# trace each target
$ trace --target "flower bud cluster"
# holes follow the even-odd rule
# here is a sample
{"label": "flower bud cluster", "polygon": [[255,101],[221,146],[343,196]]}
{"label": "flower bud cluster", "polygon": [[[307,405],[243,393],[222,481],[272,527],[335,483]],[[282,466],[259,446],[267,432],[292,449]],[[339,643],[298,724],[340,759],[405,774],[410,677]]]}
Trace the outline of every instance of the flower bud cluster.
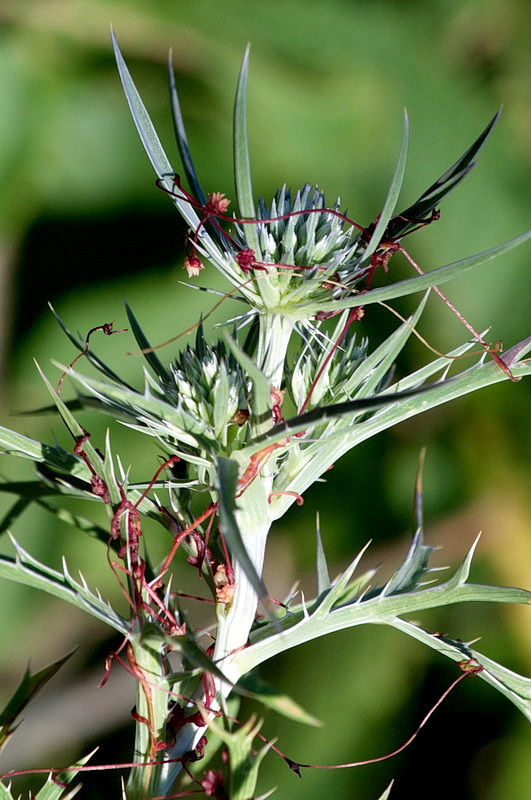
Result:
{"label": "flower bud cluster", "polygon": [[297,357],[294,367],[290,372],[288,383],[290,396],[298,409],[306,404],[306,399],[310,394],[310,401],[306,406],[307,410],[316,407],[352,399],[360,384],[356,377],[356,372],[367,356],[368,340],[364,338],[357,344],[356,335],[352,335],[336,349],[331,359],[325,364],[328,350],[320,346],[307,345],[303,352]]}
{"label": "flower bud cluster", "polygon": [[[263,198],[259,199],[257,219],[277,219],[272,222],[257,223],[258,235],[263,258],[266,263],[299,266],[309,270],[313,267],[324,266],[327,273],[333,273],[340,267],[344,269],[355,264],[359,237],[354,228],[348,228],[344,220],[328,212],[316,213],[315,209],[325,209],[325,195],[316,187],[307,184],[297,192],[293,201],[290,190],[285,185],[277,191],[269,208]],[[237,225],[238,240],[242,247],[249,247],[246,235],[247,226]],[[333,207],[334,211],[339,211],[340,206],[339,199]],[[292,216],[283,216],[303,211],[309,213],[298,213]]]}
{"label": "flower bud cluster", "polygon": [[170,365],[170,373],[174,382],[179,405],[185,413],[202,422],[209,438],[215,439],[224,450],[228,449],[238,427],[244,423],[248,416],[248,396],[250,388],[241,368],[232,355],[227,350],[222,341],[212,346],[206,344],[201,327],[198,332],[195,349],[189,346],[179,354],[178,359]]}

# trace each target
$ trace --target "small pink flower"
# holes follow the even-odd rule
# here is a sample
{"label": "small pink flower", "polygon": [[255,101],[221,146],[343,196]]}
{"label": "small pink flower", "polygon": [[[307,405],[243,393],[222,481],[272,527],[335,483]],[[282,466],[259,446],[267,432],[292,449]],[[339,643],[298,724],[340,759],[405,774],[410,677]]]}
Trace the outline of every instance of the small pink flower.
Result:
{"label": "small pink flower", "polygon": [[238,264],[243,272],[247,273],[254,267],[256,263],[256,259],[255,252],[251,249],[242,249],[236,256],[235,259]]}
{"label": "small pink flower", "polygon": [[184,267],[186,270],[189,277],[197,277],[204,268],[203,264],[199,258],[195,256],[187,256],[184,260]]}
{"label": "small pink flower", "polygon": [[227,199],[224,193],[218,192],[208,193],[208,201],[205,207],[211,214],[215,216],[218,214],[225,214],[231,201]]}
{"label": "small pink flower", "polygon": [[223,778],[222,773],[211,769],[205,772],[205,776],[201,784],[207,796],[210,797],[214,796],[218,798],[220,790],[223,790]]}

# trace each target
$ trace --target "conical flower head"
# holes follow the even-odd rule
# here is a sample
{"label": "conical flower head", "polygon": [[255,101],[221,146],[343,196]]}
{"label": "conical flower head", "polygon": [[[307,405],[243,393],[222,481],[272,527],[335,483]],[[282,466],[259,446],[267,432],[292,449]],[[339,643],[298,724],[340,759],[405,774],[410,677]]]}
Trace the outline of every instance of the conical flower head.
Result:
{"label": "conical flower head", "polygon": [[[269,208],[263,197],[259,200],[256,226],[263,257],[266,263],[302,267],[302,273],[315,267],[323,267],[332,272],[340,266],[345,267],[355,264],[358,238],[353,228],[346,226],[345,220],[326,209],[325,196],[318,188],[307,184],[292,199],[291,192],[285,185],[277,191]],[[246,236],[246,226],[237,226],[239,241],[243,247],[249,247]],[[333,207],[333,211],[340,212],[340,200]],[[260,220],[272,220],[261,223]]]}

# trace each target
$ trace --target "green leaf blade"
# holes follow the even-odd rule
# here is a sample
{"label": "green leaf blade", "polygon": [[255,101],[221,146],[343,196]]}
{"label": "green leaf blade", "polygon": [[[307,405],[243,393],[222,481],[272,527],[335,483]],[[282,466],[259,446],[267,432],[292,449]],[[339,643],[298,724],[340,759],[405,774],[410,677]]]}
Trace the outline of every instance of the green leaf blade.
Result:
{"label": "green leaf blade", "polygon": [[365,306],[371,304],[409,295],[435,286],[439,286],[476,268],[508,252],[526,242],[531,236],[531,229],[510,240],[485,251],[445,265],[408,279],[386,286],[368,291],[363,295],[361,304],[359,295],[348,300],[334,301],[324,301],[319,303],[319,309],[323,311],[339,311],[361,305]]}
{"label": "green leaf blade", "polygon": [[404,115],[402,139],[394,172],[385,202],[367,247],[364,254],[364,262],[368,262],[370,257],[377,248],[388,226],[397,203],[404,179],[407,162],[409,143],[409,119],[406,111],[404,111]]}
{"label": "green leaf blade", "polygon": [[[247,89],[250,45],[245,52],[239,75],[234,106],[233,126],[234,176],[237,200],[240,213],[242,217],[252,219],[256,217],[252,186],[247,126]],[[261,251],[256,226],[252,225],[246,225],[246,238],[251,248],[255,253],[258,261],[262,260]]]}

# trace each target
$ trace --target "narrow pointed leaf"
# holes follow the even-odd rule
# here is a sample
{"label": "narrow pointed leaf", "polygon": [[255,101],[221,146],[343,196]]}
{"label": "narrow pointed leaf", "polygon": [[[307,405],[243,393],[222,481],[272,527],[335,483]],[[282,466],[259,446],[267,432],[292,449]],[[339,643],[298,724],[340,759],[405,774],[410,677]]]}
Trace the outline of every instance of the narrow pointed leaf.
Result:
{"label": "narrow pointed leaf", "polygon": [[418,528],[405,560],[387,583],[382,591],[382,596],[391,595],[395,595],[399,593],[412,591],[419,586],[421,580],[428,570],[428,561],[432,553],[436,548],[432,546],[424,545],[423,540],[422,529]]}
{"label": "narrow pointed leaf", "polygon": [[52,468],[86,479],[89,474],[88,468],[79,458],[57,446],[52,446],[29,438],[8,429],[0,426],[0,452],[29,459],[33,461],[46,463]]}
{"label": "narrow pointed leaf", "polygon": [[418,640],[447,657],[457,662],[472,659],[485,668],[476,675],[506,696],[531,722],[531,678],[517,674],[460,641],[455,641],[448,637],[435,635],[407,621],[400,619],[396,619],[389,623],[395,628]]}
{"label": "narrow pointed leaf", "polygon": [[388,800],[394,782],[394,778],[389,784],[385,791],[384,792],[380,797],[378,800]]}
{"label": "narrow pointed leaf", "polygon": [[409,142],[409,119],[406,111],[404,111],[403,133],[398,157],[393,176],[384,205],[379,217],[364,255],[364,261],[368,261],[370,257],[377,248],[385,233],[387,237],[387,228],[397,202],[403,183],[407,162]]}
{"label": "narrow pointed leaf", "polygon": [[[138,92],[123,58],[115,36],[112,31],[111,36],[120,78],[133,119],[147,155],[159,179],[163,180],[165,185],[170,192],[174,190],[173,179],[174,171],[168,159],[143,102]],[[182,200],[177,197],[172,197],[173,202],[178,208],[183,217],[193,229],[197,228],[199,219],[188,202]]]}
{"label": "narrow pointed leaf", "polygon": [[238,728],[228,731],[203,711],[203,715],[205,722],[217,737],[221,739],[227,747],[229,753],[230,773],[230,782],[229,795],[232,800],[248,800],[255,797],[255,791],[260,763],[273,744],[272,740],[266,743],[261,749],[257,750],[254,741],[263,723],[258,722],[252,717]]}
{"label": "narrow pointed leaf", "polygon": [[255,673],[251,673],[238,682],[238,686],[239,690],[244,689],[247,697],[249,696],[281,715],[296,722],[312,726],[318,727],[323,724],[321,721],[302,708],[299,704],[290,697],[280,692],[259,677]]}
{"label": "narrow pointed leaf", "polygon": [[435,384],[431,386],[427,386],[403,392],[377,395],[372,397],[356,399],[321,407],[316,407],[310,411],[284,421],[273,427],[269,432],[255,438],[242,454],[250,452],[266,446],[288,435],[292,435],[305,431],[314,425],[338,417],[359,414],[376,409],[389,404],[415,397],[422,393],[428,392],[441,384]]}
{"label": "narrow pointed leaf", "polygon": [[403,280],[388,286],[370,290],[362,296],[362,304],[359,296],[339,301],[324,301],[319,303],[319,310],[326,311],[338,311],[356,306],[376,303],[408,295],[435,286],[439,286],[495,258],[508,252],[528,240],[531,236],[530,230],[504,243],[482,252],[474,255],[431,270],[422,275]]}
{"label": "narrow pointed leaf", "polygon": [[370,540],[357,555],[347,568],[331,585],[324,599],[317,602],[317,607],[313,615],[315,618],[319,618],[328,616],[332,609],[339,601],[343,599],[351,578],[358,566],[363,556],[370,545]]}
{"label": "narrow pointed leaf", "polygon": [[355,394],[356,399],[372,395],[386,378],[395,363],[398,356],[405,346],[417,324],[424,310],[430,293],[428,289],[415,311],[408,319],[367,356],[353,373],[351,378],[344,389],[352,398]]}
{"label": "narrow pointed leaf", "polygon": [[[235,100],[233,123],[234,175],[237,200],[240,213],[242,217],[252,219],[256,217],[255,207],[253,197],[247,126],[247,86],[250,48],[248,46],[245,52],[239,75]],[[252,225],[246,225],[246,239],[260,261],[261,253],[256,227]]]}
{"label": "narrow pointed leaf", "polygon": [[[284,651],[329,633],[364,624],[389,624],[401,628],[401,617],[407,617],[420,611],[463,602],[486,602],[531,604],[531,592],[513,587],[501,587],[464,583],[464,576],[469,567],[472,548],[463,565],[452,578],[441,584],[391,596],[385,596],[380,592],[374,592],[345,603],[330,601],[330,595],[339,591],[337,587],[344,583],[344,575],[337,581],[323,601],[314,603],[309,613],[304,607],[277,621],[278,632],[272,624],[264,625],[251,634],[251,645],[240,653],[230,656],[226,668],[237,677],[254,668],[266,660]],[[445,652],[440,639],[431,635],[432,646],[457,661],[455,650]],[[527,684],[521,684],[522,677],[517,675],[519,696],[526,693]],[[459,655],[464,652],[462,646]]]}
{"label": "narrow pointed leaf", "polygon": [[[68,408],[55,389],[48,380],[37,363],[37,368],[42,379],[52,398],[58,409],[60,415],[74,439],[78,442],[86,437],[85,431],[77,421]],[[83,451],[95,474],[105,480],[104,467],[104,463],[100,455],[91,443],[90,438],[87,437],[83,443]],[[107,486],[112,502],[119,502],[121,499],[116,485],[112,484]]]}
{"label": "narrow pointed leaf", "polygon": [[[149,350],[151,346],[128,303],[125,303],[126,312],[133,334],[138,345],[141,350]],[[164,382],[170,382],[170,375],[154,351],[143,353],[146,360],[153,370],[155,374],[159,376]]]}
{"label": "narrow pointed leaf", "polygon": [[71,657],[74,650],[67,655],[44,668],[32,674],[28,668],[15,692],[4,708],[0,713],[0,750],[13,729],[12,727],[17,718],[28,703]]}
{"label": "narrow pointed leaf", "polygon": [[189,147],[180,105],[179,97],[176,85],[171,53],[168,60],[168,68],[172,115],[177,144],[188,182],[193,194],[198,201],[203,205],[207,202],[207,197],[203,190],[196,172]]}
{"label": "narrow pointed leaf", "polygon": [[79,352],[85,352],[85,358],[91,363],[101,372],[107,377],[121,385],[132,388],[123,380],[100,359],[93,352],[90,348],[85,351],[85,342],[81,337],[77,337],[73,334],[55,311],[52,305],[49,303],[49,307],[58,324]]}
{"label": "narrow pointed leaf", "polygon": [[420,450],[415,485],[413,508],[413,530],[418,531],[422,531],[424,528],[423,515],[423,470],[426,451],[425,447]]}
{"label": "narrow pointed leaf", "polygon": [[[151,435],[158,435],[162,440],[166,437],[182,439],[187,436],[187,443],[200,446],[208,452],[219,452],[219,442],[211,436],[208,425],[201,419],[188,413],[183,409],[147,392],[143,394],[104,382],[76,372],[70,369],[68,375],[110,408],[117,408],[119,412],[134,416],[139,422],[138,426],[130,423],[129,427],[140,430]],[[149,429],[145,426],[144,419],[149,422]],[[156,422],[161,423],[158,430]]]}
{"label": "narrow pointed leaf", "polygon": [[111,32],[112,41],[119,74],[131,113],[144,147],[155,171],[159,177],[173,174],[173,170],[162,146],[146,109],[134,84],[121,52],[115,34]]}
{"label": "narrow pointed leaf", "polygon": [[251,394],[251,411],[253,419],[251,421],[254,427],[258,427],[263,426],[264,422],[271,420],[271,388],[268,380],[256,364],[256,362],[245,353],[234,339],[228,335],[227,331],[223,331],[224,340],[238,362],[252,382],[253,390]]}
{"label": "narrow pointed leaf", "polygon": [[80,583],[76,581],[66,572],[62,573],[52,569],[36,560],[18,544],[14,542],[17,552],[16,558],[5,555],[0,555],[0,577],[38,589],[64,600],[69,603],[99,619],[124,634],[129,634],[129,624],[98,596],[94,594]]}
{"label": "narrow pointed leaf", "polygon": [[80,770],[75,768],[84,766],[96,751],[95,749],[85,757],[79,760],[65,771],[54,776],[50,776],[45,784],[35,797],[35,800],[69,800],[75,796],[82,787],[81,783],[71,790],[65,789],[73,780],[79,776]]}
{"label": "narrow pointed leaf", "polygon": [[389,239],[395,239],[401,237],[409,230],[415,227],[418,221],[426,218],[439,204],[440,200],[468,174],[475,164],[473,160],[485,143],[498,119],[502,111],[498,111],[480,135],[470,147],[444,174],[421,195],[417,201],[392,220],[387,228],[386,235]]}
{"label": "narrow pointed leaf", "polygon": [[[220,668],[215,664],[195,642],[186,636],[173,636],[166,637],[166,641],[170,644],[173,650],[180,653],[184,660],[194,667],[197,674],[209,673],[226,683],[231,683]],[[149,644],[149,641],[143,632],[142,642]],[[239,685],[233,688],[239,689]]]}
{"label": "narrow pointed leaf", "polygon": [[327,562],[322,542],[319,521],[319,516],[317,519],[316,535],[317,547],[317,595],[320,596],[325,591],[329,589],[331,585]]}

